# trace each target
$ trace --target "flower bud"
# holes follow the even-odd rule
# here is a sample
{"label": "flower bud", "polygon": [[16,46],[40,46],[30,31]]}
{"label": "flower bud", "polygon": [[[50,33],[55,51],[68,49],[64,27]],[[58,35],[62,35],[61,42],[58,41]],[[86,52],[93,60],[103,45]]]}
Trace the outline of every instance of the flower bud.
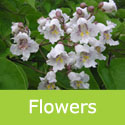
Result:
{"label": "flower bud", "polygon": [[101,2],[98,4],[98,8],[102,8],[102,7],[104,4],[105,3]]}
{"label": "flower bud", "polygon": [[86,9],[88,9],[88,12],[93,12],[94,10],[94,6],[90,6]]}
{"label": "flower bud", "polygon": [[19,22],[18,25],[18,27],[23,28],[21,27],[25,27],[24,26],[22,22]]}
{"label": "flower bud", "polygon": [[56,14],[57,17],[61,17],[61,12],[59,11],[57,11]]}
{"label": "flower bud", "polygon": [[67,68],[67,70],[71,70],[71,65],[68,65]]}
{"label": "flower bud", "polygon": [[97,20],[96,22],[95,20],[94,24],[98,24]]}
{"label": "flower bud", "polygon": [[49,71],[53,71],[53,68],[50,68]]}
{"label": "flower bud", "polygon": [[29,29],[26,25],[25,30],[28,31],[29,31]]}
{"label": "flower bud", "polygon": [[67,27],[64,23],[63,25],[64,31],[68,30],[67,29]]}
{"label": "flower bud", "polygon": [[78,15],[82,15],[83,13],[81,9],[77,9],[77,11],[76,11]]}
{"label": "flower bud", "polygon": [[85,4],[84,2],[80,4],[80,7],[83,8],[87,7],[86,2]]}
{"label": "flower bud", "polygon": [[70,34],[72,32],[72,28],[67,28],[66,32],[68,33],[66,34]]}
{"label": "flower bud", "polygon": [[72,70],[71,69],[71,65],[68,65],[67,68],[68,71],[67,72],[68,75]]}
{"label": "flower bud", "polygon": [[74,43],[74,46],[77,46],[78,44],[79,43]]}
{"label": "flower bud", "polygon": [[50,17],[45,18],[48,20],[50,20]]}
{"label": "flower bud", "polygon": [[59,41],[58,44],[63,44],[63,42],[61,41]]}

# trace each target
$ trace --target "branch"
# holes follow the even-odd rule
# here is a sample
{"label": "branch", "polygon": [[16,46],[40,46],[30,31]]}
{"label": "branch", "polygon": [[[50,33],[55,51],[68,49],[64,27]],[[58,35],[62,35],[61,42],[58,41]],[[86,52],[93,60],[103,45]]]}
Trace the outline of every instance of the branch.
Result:
{"label": "branch", "polygon": [[40,43],[39,47],[40,46],[45,46],[50,44],[52,44],[48,42],[46,43]]}
{"label": "branch", "polygon": [[46,56],[44,54],[41,49],[40,47],[39,50],[42,57],[46,60],[47,60]]}
{"label": "branch", "polygon": [[20,60],[15,59],[13,58],[7,57],[8,59],[12,61],[23,65],[29,68],[30,68],[35,71],[42,74],[46,74],[45,73],[39,70],[32,66],[25,63]]}

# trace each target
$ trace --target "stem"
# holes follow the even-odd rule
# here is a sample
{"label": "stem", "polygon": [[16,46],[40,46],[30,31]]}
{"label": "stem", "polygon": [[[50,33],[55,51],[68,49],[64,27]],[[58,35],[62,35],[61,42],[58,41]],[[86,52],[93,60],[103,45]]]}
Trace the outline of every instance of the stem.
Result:
{"label": "stem", "polygon": [[40,46],[45,46],[50,44],[52,43],[47,42],[49,43],[40,43]]}
{"label": "stem", "polygon": [[91,13],[88,19],[86,20],[89,20],[93,15],[97,14],[99,9],[97,7],[97,10],[95,12]]}
{"label": "stem", "polygon": [[125,49],[109,49],[109,51],[113,51],[117,52],[121,51],[125,51]]}
{"label": "stem", "polygon": [[88,19],[86,20],[89,20],[94,14],[91,13]]}
{"label": "stem", "polygon": [[17,13],[13,11],[12,11],[4,6],[2,6],[1,4],[0,9],[2,9],[6,11],[15,15],[24,17],[24,15],[22,14]]}
{"label": "stem", "polygon": [[63,43],[63,45],[68,47],[71,48],[74,46],[71,46],[65,43]]}
{"label": "stem", "polygon": [[97,8],[94,14],[94,15],[98,13],[99,8]]}
{"label": "stem", "polygon": [[67,36],[61,38],[61,40],[65,40],[68,36],[69,38],[69,35],[65,35]]}
{"label": "stem", "polygon": [[112,53],[110,51],[109,54],[108,60],[106,66],[109,67],[110,65],[110,64],[112,57]]}
{"label": "stem", "polygon": [[39,48],[40,53],[45,60],[47,60],[47,59],[41,49]]}
{"label": "stem", "polygon": [[30,68],[35,71],[42,74],[46,74],[45,73],[41,71],[30,65],[26,64],[19,60],[10,58],[9,56],[8,59],[12,61],[23,65],[29,68]]}

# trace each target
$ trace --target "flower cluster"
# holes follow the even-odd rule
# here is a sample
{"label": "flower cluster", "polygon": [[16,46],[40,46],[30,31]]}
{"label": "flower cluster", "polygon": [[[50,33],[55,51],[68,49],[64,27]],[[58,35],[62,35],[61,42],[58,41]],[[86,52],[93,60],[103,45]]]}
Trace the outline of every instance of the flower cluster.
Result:
{"label": "flower cluster", "polygon": [[[61,70],[66,69],[67,71],[67,75],[70,81],[70,86],[75,89],[89,89],[90,86],[88,82],[89,80],[89,76],[83,71],[79,73],[74,72],[75,70],[83,68],[81,67],[87,68],[96,67],[97,65],[97,61],[95,60],[106,60],[106,58],[103,54],[103,53],[106,48],[106,44],[111,45],[109,46],[114,46],[119,44],[119,42],[112,39],[111,34],[112,30],[116,27],[116,24],[112,23],[111,21],[107,21],[105,25],[101,23],[95,21],[94,11],[94,7],[90,6],[88,7],[85,3],[81,3],[80,5],[81,6],[76,8],[76,12],[74,13],[72,18],[70,18],[67,14],[63,13],[60,9],[53,10],[49,13],[49,17],[46,18],[42,17],[37,21],[39,25],[38,30],[43,35],[45,39],[49,40],[49,41],[53,46],[50,51],[47,55],[47,59],[46,63],[50,66],[51,66],[51,71],[49,71],[45,77],[46,78],[40,78],[41,81],[38,87],[38,89],[59,89],[56,85],[57,82],[56,77],[56,73]],[[25,28],[22,23],[14,23],[12,27],[12,32],[14,35],[14,43],[16,43],[11,46],[11,52],[16,55],[19,56],[19,55],[23,55],[22,59],[25,61],[29,59],[30,53],[34,53],[37,52],[39,47],[38,44],[33,41],[29,36],[30,36],[30,32],[27,27]],[[109,0],[109,2],[103,2],[99,3],[98,8],[99,9],[105,12],[110,12],[118,10],[113,0]],[[66,46],[72,49],[71,50],[70,52],[66,52],[65,47]]]}

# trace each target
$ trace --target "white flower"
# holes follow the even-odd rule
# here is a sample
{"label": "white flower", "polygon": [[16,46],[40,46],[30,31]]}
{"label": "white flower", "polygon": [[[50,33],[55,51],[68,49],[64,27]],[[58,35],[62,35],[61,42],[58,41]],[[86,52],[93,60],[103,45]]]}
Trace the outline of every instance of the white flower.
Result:
{"label": "white flower", "polygon": [[41,34],[45,33],[43,32],[44,30],[43,29],[43,25],[44,27],[46,23],[49,19],[42,17],[37,20],[37,21],[39,25],[38,30]]}
{"label": "white flower", "polygon": [[41,82],[39,83],[38,90],[48,90],[46,89],[51,90],[58,89],[58,87],[56,87],[55,83],[57,82],[56,78],[56,74],[52,71],[48,72],[46,76],[44,77],[46,78],[40,77]]}
{"label": "white flower", "polygon": [[11,27],[12,33],[12,34],[16,35],[14,34],[18,34],[21,30],[25,30],[24,29],[23,23],[17,23],[19,22],[15,23],[13,22]]}
{"label": "white flower", "polygon": [[14,43],[16,44],[12,44],[10,50],[13,54],[18,56],[22,55],[24,57],[20,58],[24,61],[27,61],[29,59],[30,55],[30,53],[36,53],[38,51],[39,47],[40,46],[25,33],[21,33],[21,32],[16,36],[14,38]]}
{"label": "white flower", "polygon": [[110,13],[113,11],[117,11],[117,8],[115,2],[113,0],[109,0],[109,2],[103,2],[103,4],[102,8],[105,12]]}
{"label": "white flower", "polygon": [[102,60],[106,60],[106,58],[102,53],[106,48],[102,42],[94,38],[92,39],[91,39],[89,43],[90,43],[91,46],[93,46],[97,53],[96,56],[97,56],[96,59]]}
{"label": "white flower", "polygon": [[44,35],[45,39],[49,39],[49,41],[53,44],[59,40],[61,36],[64,36],[64,32],[61,28],[61,26],[58,20],[59,19],[52,19],[51,21],[47,21],[47,22],[43,28],[44,32]]}
{"label": "white flower", "polygon": [[65,50],[64,52],[64,46],[61,44],[57,44],[54,49],[53,47],[50,52],[50,54],[49,52],[47,56],[48,58],[47,64],[51,66],[53,66],[53,67],[54,72],[58,72],[56,71],[61,70],[65,68],[66,67],[64,67],[66,63],[67,65],[68,55],[66,52]]}
{"label": "white flower", "polygon": [[79,18],[79,20],[78,20],[76,25],[74,25],[72,31],[70,35],[71,38],[70,38],[74,43],[75,41],[75,43],[80,41],[81,44],[86,43],[87,44],[91,38],[92,38],[98,35],[98,31],[99,32],[97,27],[96,26],[96,25],[91,23],[91,20],[87,20],[83,18]]}
{"label": "white flower", "polygon": [[76,56],[77,56],[75,52],[72,51],[68,53],[69,59],[68,57],[67,64],[68,65],[74,65],[76,61]]}
{"label": "white flower", "polygon": [[77,54],[76,64],[74,66],[77,68],[82,68],[82,66],[85,66],[87,68],[92,67],[96,67],[97,63],[96,64],[95,60],[97,57],[96,53],[97,55],[97,53],[94,48],[95,47],[89,47],[89,46],[85,44],[84,46],[79,44],[80,45],[77,45],[75,46],[75,50]]}
{"label": "white flower", "polygon": [[80,73],[70,72],[68,75],[68,77],[70,81],[71,87],[73,87],[75,89],[83,89],[81,88],[85,89],[89,89],[89,84],[87,83],[89,80],[89,76],[88,75],[83,72],[85,71],[83,71]]}
{"label": "white flower", "polygon": [[12,34],[17,33],[18,33],[19,29],[20,29],[18,25],[18,23],[14,23],[13,21],[11,28],[12,32]]}
{"label": "white flower", "polygon": [[63,17],[65,23],[66,22],[69,20],[69,16],[65,13],[64,12],[63,14],[61,9],[55,9],[57,10],[53,10],[49,13],[49,17],[53,19],[54,18],[58,16],[58,15],[55,14],[58,12],[59,12],[61,17]]}
{"label": "white flower", "polygon": [[30,33],[31,33],[29,29],[27,28],[29,27],[24,27],[23,23],[21,22],[14,23],[13,21],[11,28],[12,32],[12,33],[15,37],[19,32],[23,32],[28,34],[30,37]]}
{"label": "white flower", "polygon": [[67,27],[66,32],[68,34],[72,33],[72,27],[68,26],[70,24],[68,23],[67,22],[66,27]]}
{"label": "white flower", "polygon": [[[78,7],[77,6],[76,11],[73,15],[73,19],[72,17],[69,22],[65,24],[67,28],[66,32],[68,33],[68,34],[72,32],[72,30],[73,26],[77,24],[77,22],[79,19],[80,18],[88,19],[90,16],[90,15],[87,10],[87,8],[81,9],[83,8]],[[82,14],[80,16],[77,12],[78,10],[81,11]],[[92,16],[89,20],[94,19],[94,16]],[[92,20],[92,21],[93,21],[94,20]]]}
{"label": "white flower", "polygon": [[114,41],[111,37],[112,36],[111,33],[113,28],[115,28],[116,24],[113,23],[109,21],[107,21],[107,26],[103,25],[105,24],[98,23],[97,25],[100,30],[101,34],[100,39],[101,43],[102,41],[105,45],[105,43],[111,45],[109,46],[114,46],[119,44],[119,42],[118,41]]}

